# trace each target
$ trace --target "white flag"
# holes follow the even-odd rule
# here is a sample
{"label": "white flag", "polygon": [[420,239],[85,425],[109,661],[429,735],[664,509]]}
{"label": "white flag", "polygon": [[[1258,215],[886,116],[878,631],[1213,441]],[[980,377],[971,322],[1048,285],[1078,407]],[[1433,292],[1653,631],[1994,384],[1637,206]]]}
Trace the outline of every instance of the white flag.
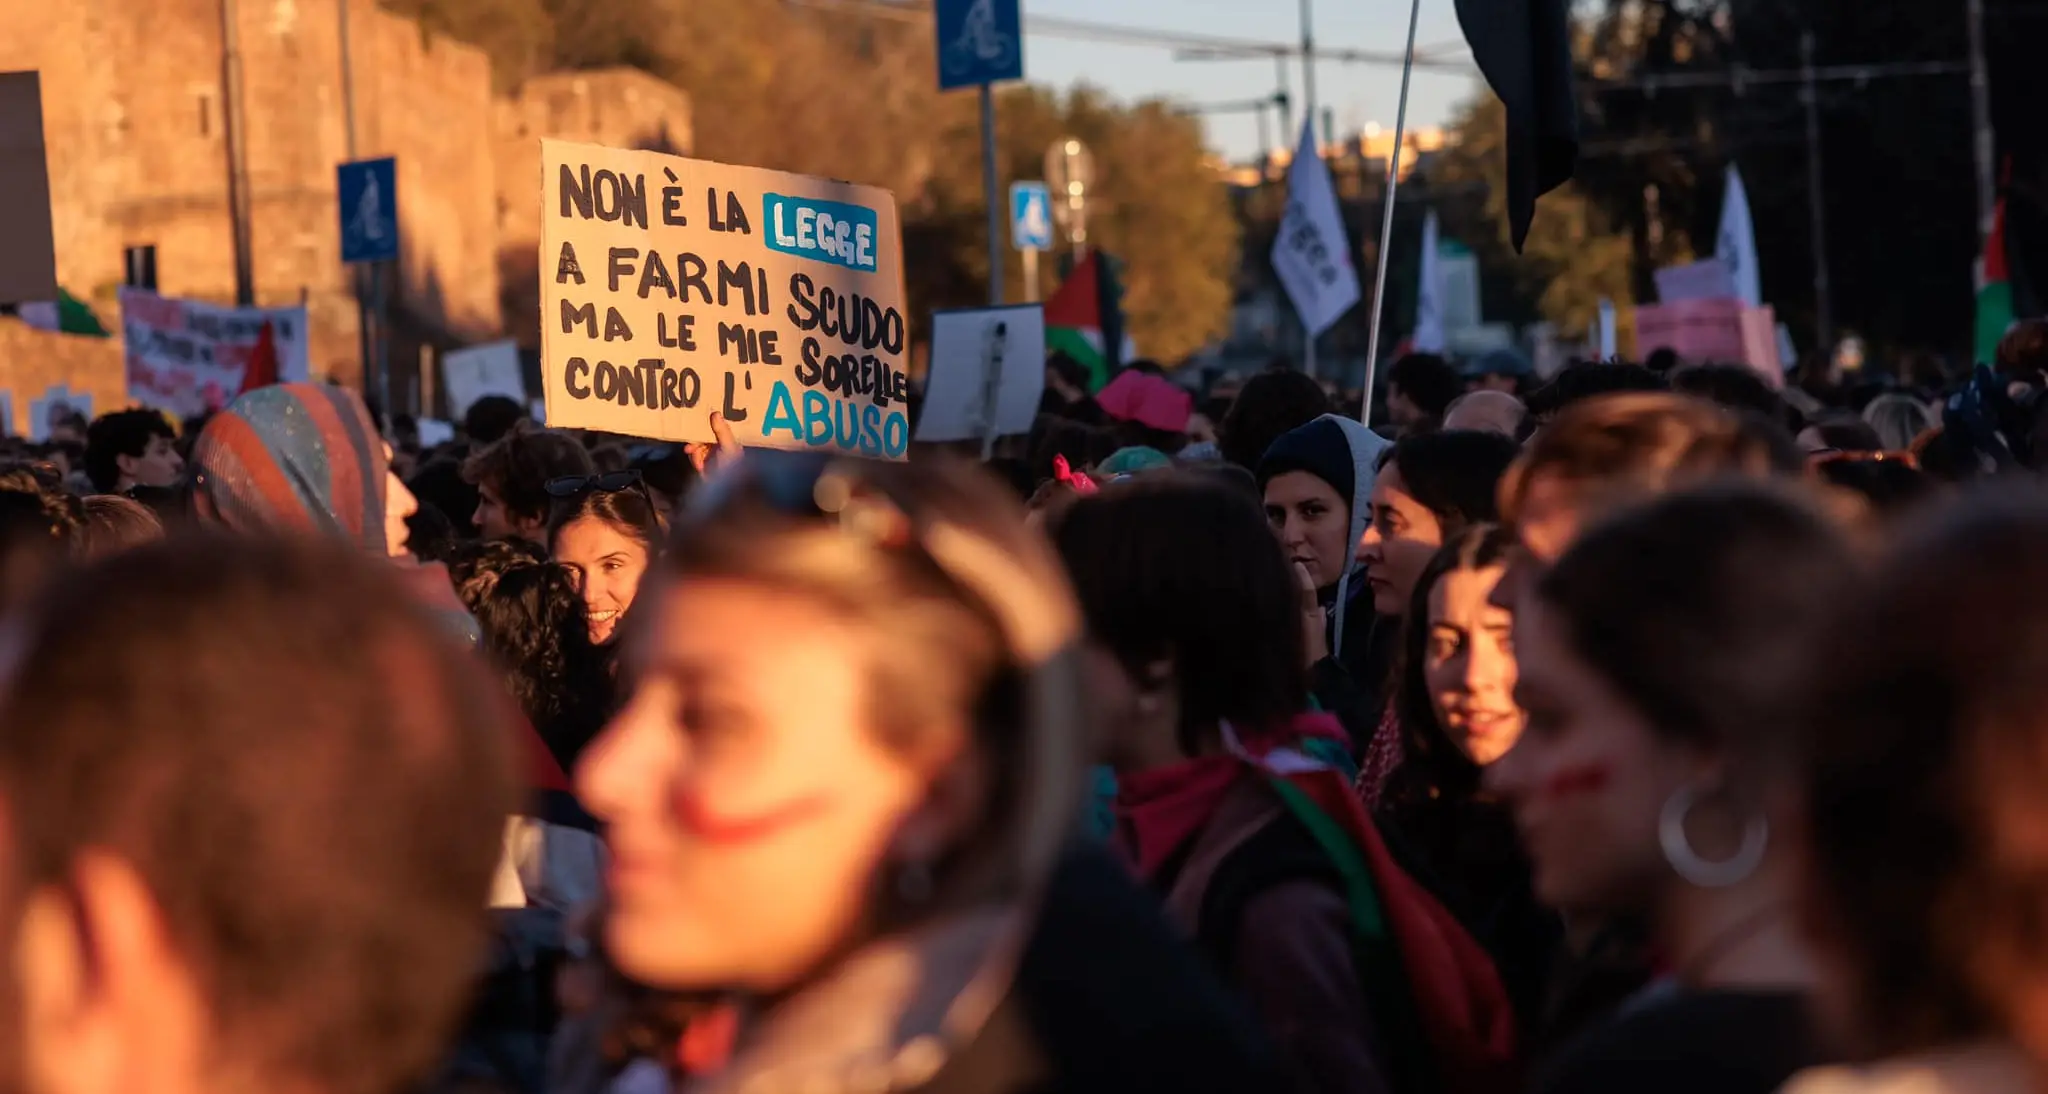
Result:
{"label": "white flag", "polygon": [[1433,209],[1426,214],[1423,233],[1415,324],[1411,338],[1411,346],[1416,352],[1442,353],[1445,346],[1444,316],[1445,286],[1439,251],[1439,228],[1437,215]]}
{"label": "white flag", "polygon": [[1304,128],[1288,175],[1288,200],[1271,255],[1274,268],[1310,335],[1320,334],[1360,300],[1360,290],[1329,171],[1319,155],[1311,121]]}
{"label": "white flag", "polygon": [[1762,303],[1756,245],[1751,215],[1746,192],[1737,169],[1732,163],[1727,170],[1727,183],[1717,239],[1715,257],[1725,263],[1733,280],[1736,296],[1749,308],[1761,307]]}

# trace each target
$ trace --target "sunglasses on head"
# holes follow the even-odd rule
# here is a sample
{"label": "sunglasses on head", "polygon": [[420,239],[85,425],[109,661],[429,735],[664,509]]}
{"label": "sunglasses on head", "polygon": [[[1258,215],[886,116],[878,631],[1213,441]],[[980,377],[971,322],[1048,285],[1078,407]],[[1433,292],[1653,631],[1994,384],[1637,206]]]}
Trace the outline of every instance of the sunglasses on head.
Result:
{"label": "sunglasses on head", "polygon": [[553,478],[546,482],[544,489],[550,497],[563,499],[579,497],[591,492],[617,493],[638,487],[642,482],[642,474],[637,468],[584,476],[569,476]]}
{"label": "sunglasses on head", "polygon": [[1028,663],[1036,663],[1064,645],[1071,637],[1072,621],[1040,604],[1041,597],[1020,595],[1032,586],[1017,563],[992,543],[896,495],[869,470],[877,466],[868,461],[800,452],[753,450],[740,463],[705,480],[688,501],[686,521],[708,524],[744,497],[754,499],[782,514],[821,520],[877,548],[914,551],[999,620],[1013,650]]}

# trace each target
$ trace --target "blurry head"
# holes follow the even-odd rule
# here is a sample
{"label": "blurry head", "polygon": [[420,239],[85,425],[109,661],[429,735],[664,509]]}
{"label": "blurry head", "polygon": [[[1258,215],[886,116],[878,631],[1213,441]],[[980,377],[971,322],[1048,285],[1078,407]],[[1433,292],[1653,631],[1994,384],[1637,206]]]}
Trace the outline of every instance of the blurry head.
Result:
{"label": "blurry head", "polygon": [[1882,441],[1874,429],[1862,419],[1845,415],[1822,417],[1799,432],[1795,440],[1803,453],[1810,457],[1841,453],[1879,452],[1884,450]]}
{"label": "blurry head", "polygon": [[1830,614],[1857,592],[1854,559],[1840,534],[1809,505],[1764,484],[1729,483],[1660,498],[1610,519],[1579,539],[1523,600],[1513,620],[1520,703],[1527,725],[1514,748],[1487,770],[1488,784],[1510,803],[1534,865],[1536,893],[1558,909],[1613,914],[1667,914],[1691,889],[1742,884],[1766,864],[1771,822],[1782,821],[1784,782],[1800,758],[1801,723],[1798,702],[1818,636]]}
{"label": "blurry head", "polygon": [[140,503],[119,495],[91,495],[82,500],[82,524],[79,551],[87,559],[100,558],[162,539],[165,533],[163,524],[154,512]]}
{"label": "blurry head", "polygon": [[1891,451],[1907,451],[1922,433],[1934,426],[1937,420],[1932,409],[1915,397],[1902,393],[1887,393],[1874,399],[1864,408],[1863,419],[1876,431],[1881,449]]}
{"label": "blurry head", "polygon": [[1510,439],[1518,439],[1527,413],[1521,400],[1505,392],[1490,390],[1475,390],[1454,400],[1447,411],[1443,426],[1445,430],[1469,430],[1493,432]]}
{"label": "blurry head", "polygon": [[1353,562],[1364,527],[1380,456],[1390,444],[1353,420],[1328,414],[1279,437],[1256,468],[1265,512],[1288,560],[1304,566],[1320,590],[1333,590]]}
{"label": "blurry head", "polygon": [[1087,626],[1091,693],[1104,708],[1110,763],[1123,768],[1146,766],[1145,757],[1197,755],[1215,746],[1223,722],[1252,733],[1282,724],[1302,708],[1307,689],[1299,592],[1287,562],[1255,504],[1239,492],[1190,472],[1165,472],[1109,486],[1068,506],[1053,527],[1053,538],[1072,578]]}
{"label": "blurry head", "polygon": [[2001,338],[1994,353],[1996,374],[2007,381],[2027,383],[2039,387],[2048,382],[2048,319],[2025,319],[2014,324]]}
{"label": "blurry head", "polygon": [[1416,583],[1404,627],[1397,706],[1406,752],[1403,780],[1425,795],[1468,797],[1479,791],[1480,771],[1512,748],[1522,732],[1522,713],[1514,698],[1517,673],[1509,612],[1489,602],[1492,588],[1502,573],[1511,538],[1496,526],[1476,525],[1456,534],[1434,555]]}
{"label": "blurry head", "polygon": [[1219,425],[1219,446],[1226,460],[1255,471],[1268,448],[1281,436],[1334,410],[1328,395],[1314,379],[1292,369],[1270,369],[1248,378]]}
{"label": "blurry head", "polygon": [[1859,458],[1845,456],[1825,460],[1815,465],[1815,476],[1842,496],[1855,500],[1849,512],[1868,527],[1880,528],[1918,510],[1922,503],[1936,495],[1938,482],[1904,458]]}
{"label": "blurry head", "polygon": [[552,499],[547,538],[553,561],[564,567],[582,598],[590,641],[596,645],[608,644],[634,602],[643,577],[665,536],[665,523],[636,470],[554,480],[545,486]]}
{"label": "blurry head", "polygon": [[477,489],[462,479],[462,460],[446,455],[427,460],[406,481],[407,488],[421,504],[438,510],[447,516],[455,536],[461,539],[477,538],[478,533],[473,521],[480,499]]}
{"label": "blurry head", "polygon": [[139,1089],[297,1089],[338,1094],[383,1094],[405,1088],[434,1060],[471,992],[484,943],[483,907],[512,799],[500,699],[472,661],[412,601],[393,573],[334,543],[202,539],[139,547],[57,580],[11,626],[0,665],[0,786],[11,846],[4,926],[12,937],[7,993],[25,1087],[50,1094],[96,1094]]}
{"label": "blurry head", "polygon": [[1577,362],[1563,368],[1544,386],[1529,394],[1526,400],[1528,414],[1540,424],[1547,423],[1575,403],[1604,395],[1666,391],[1669,386],[1663,375],[1639,366],[1593,362]]}
{"label": "blurry head", "polygon": [[167,487],[177,483],[184,466],[175,446],[176,432],[162,413],[153,409],[133,409],[112,412],[96,418],[86,432],[85,469],[94,489],[102,493],[121,493],[134,486]]}
{"label": "blurry head", "polygon": [[546,486],[550,481],[570,477],[586,477],[595,473],[595,466],[584,446],[574,437],[562,431],[530,428],[520,425],[494,443],[474,453],[462,466],[463,479],[476,487],[480,498],[472,519],[484,538],[518,537],[545,544],[547,538],[550,501]]}
{"label": "blurry head", "polygon": [[1769,421],[1783,424],[1785,417],[1785,403],[1756,370],[1744,365],[1703,364],[1683,367],[1670,374],[1670,382],[1672,391],[1697,397],[1735,411],[1754,413]]}
{"label": "blurry head", "polygon": [[2041,910],[2048,901],[2048,863],[2039,834],[2048,826],[2048,803],[2040,791],[2048,769],[2048,647],[2042,640],[2048,609],[2048,507],[2032,486],[1975,496],[1912,531],[1877,567],[1868,597],[1844,600],[1819,672],[1805,816],[1809,853],[1804,919],[1824,969],[1822,1000],[1865,1051],[1898,1055],[1983,1039],[2011,1040],[2035,1063],[2048,1058],[2048,1032],[2041,1000],[2048,967],[2039,943]]}
{"label": "blurry head", "polygon": [[83,533],[83,518],[78,500],[63,491],[59,475],[47,464],[15,463],[0,464],[0,614],[14,609],[33,593],[76,552]]}
{"label": "blurry head", "polygon": [[1418,434],[1404,438],[1380,457],[1380,468],[1373,485],[1368,521],[1357,548],[1378,613],[1397,617],[1405,612],[1421,571],[1443,543],[1470,525],[1495,520],[1498,483],[1518,451],[1513,441],[1495,433],[1463,431]]}
{"label": "blurry head", "polygon": [[1624,504],[1693,482],[1724,475],[1755,477],[1799,472],[1802,462],[1784,439],[1727,410],[1694,398],[1658,393],[1602,396],[1575,402],[1533,438],[1501,481],[1499,515],[1518,540],[1495,599],[1510,608],[1528,584],[1571,545],[1583,525]]}
{"label": "blurry head", "polygon": [[626,666],[632,694],[577,769],[578,799],[606,822],[611,856],[606,944],[622,972],[666,989],[736,988],[767,995],[789,988],[874,932],[905,926],[963,903],[1011,898],[1046,875],[1078,812],[1083,758],[1072,597],[1049,549],[1026,529],[1014,498],[978,470],[948,462],[889,464],[750,450],[746,459],[694,493],[641,604],[645,614]]}
{"label": "blurry head", "polygon": [[390,555],[392,505],[409,510],[402,499],[392,499],[388,452],[361,400],[348,389],[326,384],[282,384],[260,388],[241,396],[207,423],[193,451],[193,510],[200,521],[242,533],[309,532],[343,539],[364,552],[381,557]]}
{"label": "blurry head", "polygon": [[473,402],[463,415],[463,431],[472,444],[480,448],[496,443],[521,423],[527,421],[527,408],[514,399],[500,395],[487,395]]}
{"label": "blurry head", "polygon": [[1387,375],[1386,405],[1390,421],[1403,432],[1437,428],[1452,402],[1465,391],[1465,384],[1456,369],[1440,356],[1424,353],[1410,353],[1393,362]]}

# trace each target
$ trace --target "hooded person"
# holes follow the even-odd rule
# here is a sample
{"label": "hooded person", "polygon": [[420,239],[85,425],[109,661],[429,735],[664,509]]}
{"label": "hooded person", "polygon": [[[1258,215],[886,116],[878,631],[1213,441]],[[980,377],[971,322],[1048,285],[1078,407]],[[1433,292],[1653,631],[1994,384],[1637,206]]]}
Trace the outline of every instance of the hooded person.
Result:
{"label": "hooded person", "polygon": [[[456,594],[444,566],[418,562],[405,552],[407,519],[418,504],[390,469],[389,449],[357,394],[335,385],[294,383],[262,387],[244,394],[210,419],[194,445],[190,466],[193,510],[198,523],[245,535],[313,536],[341,540],[373,557],[388,558],[418,602],[474,648],[480,642],[481,630]],[[575,803],[567,775],[507,695],[507,721],[514,729],[528,792],[526,806],[508,820],[504,852],[490,898],[491,907],[511,913],[533,908],[535,917],[508,916],[500,937],[500,958],[515,964],[560,938],[559,919],[568,909],[597,896],[602,851],[591,818]],[[538,1072],[541,1046],[530,1049],[531,1063],[512,1070]]]}
{"label": "hooded person", "polygon": [[395,558],[415,594],[472,645],[481,638],[478,626],[455,595],[444,566],[418,563],[405,554],[407,518],[417,511],[417,500],[390,470],[389,450],[362,401],[352,392],[334,385],[295,383],[263,387],[247,393],[210,419],[192,448],[193,511],[200,522],[244,534],[272,533],[315,534],[345,540],[371,556]]}
{"label": "hooded person", "polygon": [[[1282,435],[1269,446],[1256,472],[1266,514],[1292,565],[1311,621],[1308,653],[1311,670],[1311,692],[1319,706],[1340,718],[1359,758],[1364,759],[1385,707],[1384,694],[1398,646],[1398,622],[1379,619],[1355,558],[1370,516],[1369,504],[1381,455],[1393,444],[1353,419],[1328,413]],[[1312,588],[1314,604],[1306,603]]]}

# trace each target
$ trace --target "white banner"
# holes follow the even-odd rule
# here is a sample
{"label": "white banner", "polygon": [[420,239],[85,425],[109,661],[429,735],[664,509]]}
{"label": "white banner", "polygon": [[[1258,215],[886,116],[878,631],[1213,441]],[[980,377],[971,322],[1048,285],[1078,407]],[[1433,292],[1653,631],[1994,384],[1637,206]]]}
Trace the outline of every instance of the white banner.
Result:
{"label": "white banner", "polygon": [[930,374],[915,437],[921,441],[955,441],[1028,433],[1037,417],[1045,376],[1044,310],[1037,304],[934,312]]}
{"label": "white banner", "polygon": [[451,416],[459,421],[474,403],[487,396],[500,395],[523,405],[528,401],[516,341],[502,340],[448,352],[442,359],[443,379]]}
{"label": "white banner", "polygon": [[1423,231],[1416,317],[1411,343],[1414,352],[1442,353],[1445,347],[1444,284],[1443,271],[1439,249],[1439,228],[1437,215],[1432,208],[1426,215]]}
{"label": "white banner", "polygon": [[1714,257],[1727,266],[1735,297],[1749,308],[1761,308],[1760,274],[1752,220],[1745,189],[1737,169],[1732,163],[1727,170],[1727,183]]}
{"label": "white banner", "polygon": [[270,325],[280,382],[302,382],[309,379],[307,314],[304,307],[239,309],[159,296],[142,290],[119,289],[124,337],[128,396],[137,401],[184,418],[224,406],[242,391],[245,368],[266,323]]}
{"label": "white banner", "polygon": [[1288,200],[1271,255],[1273,266],[1310,335],[1320,334],[1360,300],[1360,289],[1330,174],[1317,149],[1312,119],[1305,124],[1288,174]]}

